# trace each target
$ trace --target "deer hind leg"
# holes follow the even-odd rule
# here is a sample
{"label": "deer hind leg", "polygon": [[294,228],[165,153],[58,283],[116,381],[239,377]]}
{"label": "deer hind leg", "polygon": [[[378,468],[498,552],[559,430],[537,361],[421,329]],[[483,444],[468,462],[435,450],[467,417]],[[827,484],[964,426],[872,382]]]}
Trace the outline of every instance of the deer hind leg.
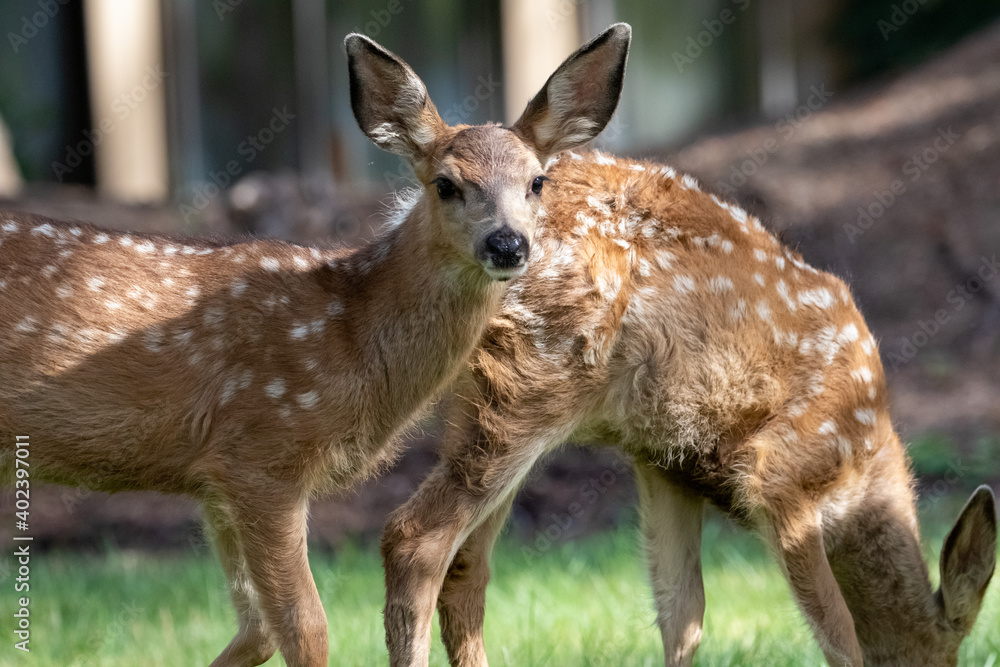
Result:
{"label": "deer hind leg", "polygon": [[474,530],[460,547],[447,571],[438,600],[438,607],[442,637],[451,665],[463,667],[486,667],[487,663],[483,635],[486,589],[490,576],[490,556],[497,538],[505,523],[510,511],[514,494],[512,494]]}
{"label": "deer hind leg", "polygon": [[636,474],[639,491],[641,524],[648,559],[650,574],[667,667],[690,666],[701,639],[705,602],[701,565],[701,543],[704,500],[671,481],[659,467],[642,461],[636,461]]}
{"label": "deer hind leg", "polygon": [[818,512],[808,504],[793,508],[771,509],[768,513],[768,524],[780,564],[798,605],[807,619],[830,667],[862,667],[863,660],[852,617],[827,559]]}
{"label": "deer hind leg", "polygon": [[273,655],[277,648],[269,632],[259,608],[244,558],[240,548],[238,532],[224,508],[208,502],[204,509],[206,523],[229,583],[232,601],[237,613],[239,628],[237,634],[223,652],[212,662],[211,667],[254,666],[264,663]]}
{"label": "deer hind leg", "polygon": [[241,553],[256,597],[257,612],[275,638],[282,656],[290,667],[326,667],[329,653],[326,617],[308,565],[306,545],[306,504],[294,493],[282,494],[273,492],[260,494],[252,500],[242,499],[243,503],[231,502],[231,511],[238,534]]}

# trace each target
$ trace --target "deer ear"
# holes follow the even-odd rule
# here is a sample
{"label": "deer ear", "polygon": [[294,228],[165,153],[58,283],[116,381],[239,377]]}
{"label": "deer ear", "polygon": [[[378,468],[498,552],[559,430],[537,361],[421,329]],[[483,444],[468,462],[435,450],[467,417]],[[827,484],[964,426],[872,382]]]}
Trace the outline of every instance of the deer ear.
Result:
{"label": "deer ear", "polygon": [[348,58],[351,104],[354,115],[362,131],[379,147],[412,160],[418,160],[427,154],[428,147],[445,127],[428,95],[424,84],[401,59],[364,35],[353,33],[344,38]]}
{"label": "deer ear", "polygon": [[997,542],[997,519],[995,498],[990,488],[984,485],[978,488],[972,495],[946,539],[942,550],[940,564],[941,580],[940,593],[946,620],[956,629],[966,633],[970,630],[978,613],[988,584],[995,569]]}
{"label": "deer ear", "polygon": [[599,134],[611,119],[620,98],[631,35],[629,24],[619,23],[614,25],[570,56],[552,75],[536,96],[529,102],[525,111],[511,129],[532,147],[543,163],[552,155],[585,143]]}

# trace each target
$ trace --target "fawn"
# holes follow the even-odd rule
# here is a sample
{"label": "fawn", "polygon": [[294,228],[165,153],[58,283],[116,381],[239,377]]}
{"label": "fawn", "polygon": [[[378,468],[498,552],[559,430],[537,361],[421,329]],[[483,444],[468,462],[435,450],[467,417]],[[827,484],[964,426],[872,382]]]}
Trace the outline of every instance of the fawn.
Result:
{"label": "fawn", "polygon": [[493,125],[448,127],[440,118],[420,79],[396,56],[360,34],[346,37],[352,108],[362,130],[375,144],[410,160],[420,184],[378,239],[359,250],[325,251],[266,239],[228,244],[111,231],[22,214],[0,214],[0,436],[4,479],[12,479],[14,435],[30,435],[33,478],[109,491],[146,489],[189,494],[200,500],[230,585],[239,623],[238,633],[212,665],[258,665],[280,650],[289,666],[326,666],[329,652],[325,614],[307,563],[306,512],[313,494],[347,487],[374,472],[396,453],[396,436],[461,369],[500,302],[508,280],[524,272],[531,250],[544,180],[543,163],[553,154],[589,141],[607,124],[619,100],[629,32],[617,25],[562,64],[512,130]]}
{"label": "fawn", "polygon": [[702,516],[706,500],[763,537],[772,550],[830,665],[955,666],[960,642],[973,625],[995,566],[997,531],[995,499],[986,486],[975,491],[943,545],[940,590],[933,592],[921,553],[912,475],[887,411],[887,389],[877,346],[843,281],[809,266],[742,209],[701,190],[696,180],[669,167],[593,153],[566,152],[551,165],[529,270],[507,292],[464,373],[457,378],[440,462],[410,500],[389,519],[382,542],[386,579],[385,628],[392,666],[427,664],[435,603],[450,662],[465,667],[487,665],[482,635],[490,552],[519,485],[538,458],[568,439],[616,443],[633,458],[641,503],[641,521],[666,665],[690,665],[700,640],[704,605],[700,558]]}

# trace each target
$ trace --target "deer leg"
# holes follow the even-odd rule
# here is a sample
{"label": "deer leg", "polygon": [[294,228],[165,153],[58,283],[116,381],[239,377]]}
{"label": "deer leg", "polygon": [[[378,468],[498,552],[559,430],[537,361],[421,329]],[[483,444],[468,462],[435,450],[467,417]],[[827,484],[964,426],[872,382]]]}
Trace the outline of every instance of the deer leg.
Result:
{"label": "deer leg", "polygon": [[[476,528],[507,501],[537,458],[551,442],[546,440],[535,445],[499,447],[483,461],[443,460],[432,472],[409,501],[394,513],[387,524],[382,542],[386,581],[385,627],[391,666],[426,666],[428,661],[433,613],[449,567],[454,561],[460,547]],[[451,625],[456,617],[449,611],[444,622]],[[463,632],[452,624],[446,633]],[[448,601],[455,597],[449,592]]]}
{"label": "deer leg", "polygon": [[705,602],[701,565],[701,540],[704,500],[669,480],[657,466],[637,461],[636,468],[640,500],[641,527],[644,538],[657,614],[657,622],[661,632],[667,667],[690,666],[701,639]]}
{"label": "deer leg", "polygon": [[328,659],[327,619],[308,565],[306,542],[306,502],[292,502],[276,496],[262,496],[249,503],[245,502],[233,510],[235,523],[239,528],[240,545],[260,613],[277,642],[280,651],[289,667],[326,667]]}
{"label": "deer leg", "polygon": [[[816,512],[806,513],[799,508],[794,513],[771,521],[776,549],[783,570],[798,604],[808,621],[829,665],[833,667],[861,667],[863,663],[862,653],[856,634],[853,620],[826,556],[822,534]],[[771,513],[774,517],[783,516],[779,513]]]}
{"label": "deer leg", "polygon": [[509,514],[513,497],[512,493],[495,511],[475,529],[460,547],[447,571],[438,600],[438,608],[442,637],[451,665],[458,667],[484,667],[488,664],[483,639],[486,588],[490,578],[490,556],[497,538],[504,525]]}
{"label": "deer leg", "polygon": [[256,596],[245,561],[240,549],[238,532],[223,508],[210,504],[205,504],[206,523],[229,583],[232,601],[237,612],[239,627],[237,634],[221,654],[211,663],[211,667],[255,666],[264,663],[274,654],[276,647],[257,604]]}

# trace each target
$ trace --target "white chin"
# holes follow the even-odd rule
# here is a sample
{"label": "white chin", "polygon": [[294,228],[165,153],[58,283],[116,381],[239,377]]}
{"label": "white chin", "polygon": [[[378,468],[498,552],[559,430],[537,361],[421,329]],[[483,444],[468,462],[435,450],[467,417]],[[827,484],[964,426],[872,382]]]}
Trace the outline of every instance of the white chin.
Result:
{"label": "white chin", "polygon": [[506,281],[517,277],[525,273],[526,269],[526,264],[522,264],[517,267],[501,269],[490,265],[484,265],[484,270],[490,278],[496,281]]}

